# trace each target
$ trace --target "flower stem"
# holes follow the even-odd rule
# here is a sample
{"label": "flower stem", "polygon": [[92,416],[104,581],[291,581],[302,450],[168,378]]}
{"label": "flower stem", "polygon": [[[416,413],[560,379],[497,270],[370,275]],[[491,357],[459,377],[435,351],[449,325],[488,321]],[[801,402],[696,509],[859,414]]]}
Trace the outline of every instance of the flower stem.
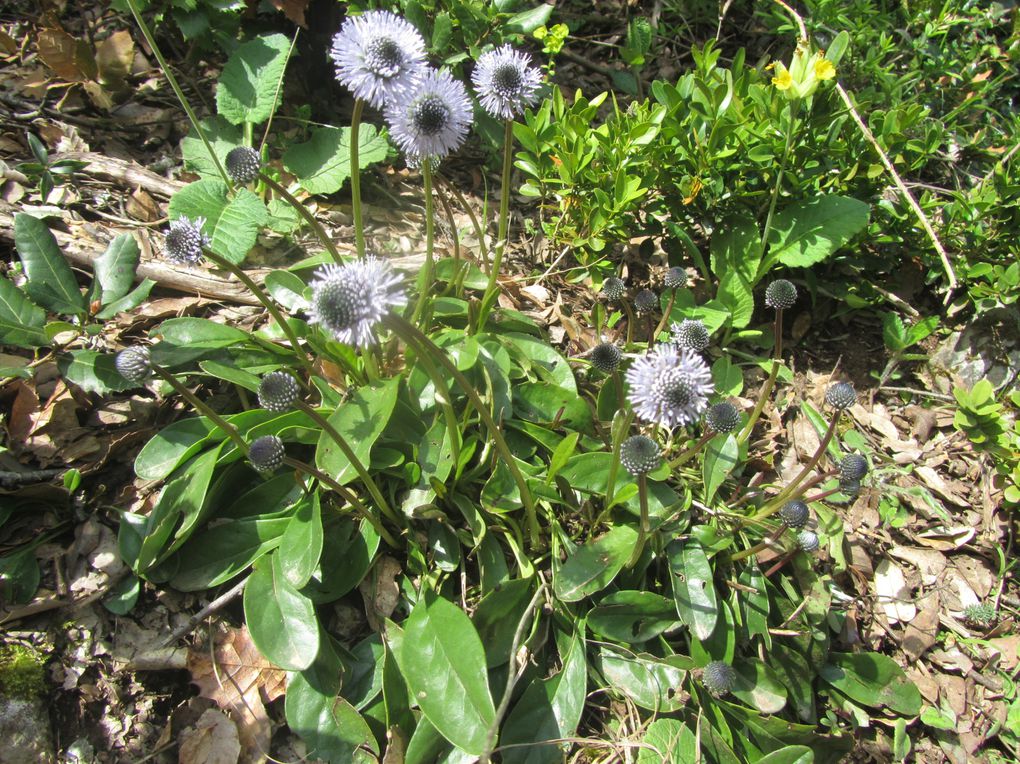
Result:
{"label": "flower stem", "polygon": [[307,369],[312,369],[312,363],[302,350],[299,339],[293,329],[266,292],[248,276],[242,268],[234,263],[209,250],[205,250],[204,255],[218,266],[231,272],[261,303],[284,332],[291,344],[296,358]]}
{"label": "flower stem", "polygon": [[669,465],[671,470],[675,470],[684,464],[695,455],[713,438],[716,433],[710,430],[704,433],[695,444],[684,451],[675,458]]}
{"label": "flower stem", "polygon": [[513,124],[512,120],[506,120],[504,126],[504,138],[500,206],[497,227],[497,236],[486,292],[483,298],[476,331],[482,331],[498,293],[497,283],[502,261],[508,242],[510,187],[512,171],[513,136],[512,128]]}
{"label": "flower stem", "polygon": [[286,201],[309,225],[317,237],[329,253],[334,262],[342,264],[343,260],[335,246],[319,223],[306,207],[279,183],[264,172],[260,172],[260,179],[278,195]]}
{"label": "flower stem", "polygon": [[426,243],[425,261],[418,280],[418,296],[412,319],[415,323],[419,323],[422,319],[426,302],[431,290],[434,264],[434,212],[431,163],[428,157],[423,157],[421,166],[424,186],[425,206]]}
{"label": "flower stem", "polygon": [[216,154],[205,132],[200,125],[198,118],[184,94],[161,52],[139,10],[136,0],[127,0],[128,5],[145,39],[175,94],[186,113],[193,128],[204,144],[211,159],[229,189],[233,185],[220,160]]}
{"label": "flower stem", "polygon": [[207,418],[223,431],[225,435],[229,437],[243,454],[248,455],[248,444],[235,427],[199,399],[178,380],[175,376],[156,364],[152,364],[151,368],[154,374],[167,383],[198,412]]}
{"label": "flower stem", "polygon": [[796,124],[796,118],[800,103],[799,99],[791,102],[789,124],[787,129],[785,146],[771,196],[770,203],[759,248],[760,258],[763,258],[768,245],[768,238],[770,234],[781,189],[783,177],[792,149]]}
{"label": "flower stem", "polygon": [[777,309],[774,324],[774,355],[769,375],[759,392],[757,402],[747,423],[741,431],[737,439],[738,443],[743,443],[751,434],[756,423],[762,412],[773,389],[781,362],[783,325],[782,320],[783,313],[782,309]]}
{"label": "flower stem", "polygon": [[353,220],[354,220],[355,242],[357,255],[360,259],[365,256],[366,250],[362,209],[361,202],[359,142],[360,125],[365,102],[361,99],[356,99],[351,121],[350,144],[350,164]]}
{"label": "flower stem", "polygon": [[540,542],[540,528],[538,523],[535,503],[527,483],[505,441],[500,430],[474,388],[444,352],[428,337],[414,325],[396,314],[390,312],[384,320],[385,324],[408,344],[415,346],[422,355],[428,353],[432,359],[441,364],[463,390],[471,404],[488,430],[492,442],[505,463],[517,485],[526,514],[527,522],[532,545],[537,548]]}
{"label": "flower stem", "polygon": [[787,527],[781,524],[758,543],[751,547],[730,556],[730,561],[733,562],[756,554],[764,549],[770,544],[778,540]]}
{"label": "flower stem", "polygon": [[605,506],[599,520],[610,510],[615,493],[615,484],[619,466],[620,450],[624,439],[629,431],[634,418],[634,411],[627,411],[619,428],[613,427],[612,433],[613,439],[613,447],[605,495]]}
{"label": "flower stem", "polygon": [[630,568],[637,564],[641,556],[649,531],[649,519],[647,478],[645,474],[642,474],[637,477],[638,493],[640,508],[640,518],[639,533],[632,556],[626,566]]}
{"label": "flower stem", "polygon": [[659,335],[665,328],[670,316],[676,300],[676,290],[673,290],[670,295],[669,301],[660,321],[650,338],[650,344],[656,342]]}
{"label": "flower stem", "polygon": [[389,505],[375,481],[359,458],[353,451],[344,436],[330,424],[326,418],[320,415],[316,409],[303,401],[298,400],[295,405],[307,415],[327,433],[350,463],[381,511],[396,525],[400,526],[400,520]]}

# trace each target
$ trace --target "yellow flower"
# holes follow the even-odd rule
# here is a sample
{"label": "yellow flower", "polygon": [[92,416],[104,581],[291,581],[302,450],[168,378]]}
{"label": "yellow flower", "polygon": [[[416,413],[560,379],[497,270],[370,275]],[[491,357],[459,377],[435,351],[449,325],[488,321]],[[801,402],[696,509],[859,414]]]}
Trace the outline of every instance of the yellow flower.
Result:
{"label": "yellow flower", "polygon": [[782,91],[788,90],[793,84],[793,80],[789,71],[780,64],[777,68],[781,68],[778,74],[771,79],[776,88]]}
{"label": "yellow flower", "polygon": [[835,77],[836,71],[832,63],[826,58],[821,58],[815,62],[814,69],[815,77],[819,80],[827,80]]}

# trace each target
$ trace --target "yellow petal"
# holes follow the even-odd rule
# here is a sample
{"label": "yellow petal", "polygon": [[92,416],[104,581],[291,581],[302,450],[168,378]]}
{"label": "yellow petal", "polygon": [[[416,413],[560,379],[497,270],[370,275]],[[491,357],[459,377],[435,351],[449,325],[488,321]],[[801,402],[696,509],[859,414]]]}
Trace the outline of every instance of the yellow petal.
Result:
{"label": "yellow petal", "polygon": [[792,86],[793,82],[792,77],[789,71],[784,69],[776,76],[772,78],[772,82],[777,89],[782,90],[787,90]]}
{"label": "yellow petal", "polygon": [[814,69],[816,78],[820,80],[825,80],[832,79],[836,73],[835,67],[833,65],[828,59],[823,58],[815,63]]}

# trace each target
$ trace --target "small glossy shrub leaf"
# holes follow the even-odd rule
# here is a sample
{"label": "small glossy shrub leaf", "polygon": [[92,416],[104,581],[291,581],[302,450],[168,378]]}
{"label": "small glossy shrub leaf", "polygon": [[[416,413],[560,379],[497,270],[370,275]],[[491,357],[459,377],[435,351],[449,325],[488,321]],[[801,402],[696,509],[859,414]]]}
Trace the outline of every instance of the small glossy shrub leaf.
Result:
{"label": "small glossy shrub leaf", "polygon": [[43,328],[46,316],[45,311],[34,303],[27,295],[6,278],[0,278],[0,343],[25,348],[41,347],[49,344],[49,339]]}
{"label": "small glossy shrub leaf", "polygon": [[53,312],[67,314],[77,314],[86,311],[86,302],[71,268],[60,249],[55,237],[43,221],[25,213],[19,213],[14,216],[14,227],[15,245],[28,280],[25,289],[29,296]]}
{"label": "small glossy shrub leaf", "polygon": [[103,253],[94,262],[97,296],[101,304],[105,306],[125,296],[131,289],[140,255],[138,244],[130,234],[122,234],[114,239]]}
{"label": "small glossy shrub leaf", "polygon": [[178,570],[170,580],[170,585],[181,591],[198,591],[220,585],[240,574],[257,560],[278,546],[291,520],[290,516],[266,518],[250,518],[226,521],[208,529],[189,541],[177,555]]}
{"label": "small glossy shrub leaf", "polygon": [[[346,440],[352,451],[363,464],[369,464],[372,447],[384,430],[394,410],[400,381],[399,376],[384,381],[360,388],[351,398],[343,403],[327,417],[329,422]],[[324,431],[320,437],[315,456],[316,466],[343,484],[356,478],[357,472],[329,434]]]}
{"label": "small glossy shrub leaf", "polygon": [[257,37],[238,46],[228,60],[222,71],[218,85],[216,97],[218,113],[232,124],[259,123],[268,120],[276,110],[282,93],[282,81],[290,49],[290,40],[282,34],[271,34]]}
{"label": "small glossy shrub leaf", "polygon": [[641,748],[638,752],[637,764],[684,764],[698,760],[697,751],[697,739],[695,733],[681,721],[671,718],[660,718],[649,724],[642,739],[642,743],[653,748]]}
{"label": "small glossy shrub leaf", "polygon": [[256,563],[246,585],[243,598],[245,618],[254,643],[266,658],[285,670],[299,671],[308,668],[314,661],[319,650],[320,630],[313,603],[289,584],[272,557],[264,557]]}
{"label": "small glossy shrub leaf", "polygon": [[914,716],[920,712],[921,696],[916,686],[909,680],[896,662],[882,654],[869,652],[865,653],[830,653],[826,664],[819,669],[819,675],[830,685],[854,701],[870,707],[887,707],[896,713],[906,716]]}
{"label": "small glossy shrub leaf", "polygon": [[290,523],[282,539],[276,555],[278,564],[284,576],[290,585],[297,589],[306,585],[318,566],[323,546],[323,530],[321,516],[320,493],[313,493],[303,498],[297,505]]}
{"label": "small glossy shrub leaf", "polygon": [[731,433],[715,435],[704,448],[703,475],[705,486],[705,501],[710,502],[720,487],[738,462],[739,450],[735,435]]}
{"label": "small glossy shrub leaf", "polygon": [[678,624],[678,618],[674,602],[652,591],[617,591],[605,597],[588,613],[587,622],[592,631],[605,639],[626,643],[639,643],[651,639]]}
{"label": "small glossy shrub leaf", "polygon": [[102,394],[127,390],[136,386],[122,377],[116,368],[114,354],[81,349],[72,351],[67,355],[58,358],[58,368],[65,380],[77,385],[87,392]]}
{"label": "small glossy shrub leaf", "polygon": [[485,747],[487,731],[495,721],[495,710],[489,688],[484,651],[476,631],[467,615],[458,607],[442,597],[427,593],[420,599],[405,623],[403,645],[399,656],[400,664],[412,697],[432,724],[451,742],[468,753],[481,754]]}
{"label": "small glossy shrub leaf", "polygon": [[602,646],[599,655],[598,668],[611,687],[627,696],[640,707],[661,713],[678,710],[686,704],[686,699],[681,689],[687,671],[646,653],[620,652],[608,646]]}
{"label": "small glossy shrub leaf", "polygon": [[[350,176],[350,151],[351,131],[350,127],[318,127],[312,129],[310,140],[290,147],[283,155],[283,163],[287,170],[295,175],[302,187],[311,194],[330,194],[339,190]],[[362,169],[371,164],[385,159],[389,149],[387,139],[370,124],[362,124],[359,129],[359,163]]]}
{"label": "small glossy shrub leaf", "polygon": [[575,602],[608,586],[628,561],[637,539],[637,531],[626,525],[617,525],[596,540],[577,548],[554,572],[553,589],[558,599],[565,602]]}
{"label": "small glossy shrub leaf", "polygon": [[700,543],[693,539],[673,541],[668,545],[666,552],[668,557],[676,607],[681,620],[689,626],[696,637],[701,640],[707,640],[712,634],[715,628],[718,616],[717,599],[713,579],[712,567]]}
{"label": "small glossy shrub leaf", "polygon": [[770,753],[759,759],[757,764],[813,764],[815,757],[813,750],[805,746],[794,745],[796,746],[788,746]]}
{"label": "small glossy shrub leaf", "polygon": [[823,195],[788,206],[777,213],[769,237],[770,248],[766,264],[780,262],[789,267],[806,267],[826,259],[844,245],[867,225],[870,211],[869,205],[857,199],[835,195]]}
{"label": "small glossy shrub leaf", "polygon": [[734,664],[739,677],[731,693],[750,707],[764,714],[778,713],[786,706],[787,692],[769,667],[756,658],[738,660]]}
{"label": "small glossy shrub leaf", "polygon": [[587,671],[582,625],[567,644],[566,654],[561,657],[563,669],[549,679],[534,678],[509,714],[501,732],[500,742],[503,747],[503,764],[551,764],[562,760],[563,754],[557,745],[546,742],[570,737],[574,735],[582,713],[586,694]]}

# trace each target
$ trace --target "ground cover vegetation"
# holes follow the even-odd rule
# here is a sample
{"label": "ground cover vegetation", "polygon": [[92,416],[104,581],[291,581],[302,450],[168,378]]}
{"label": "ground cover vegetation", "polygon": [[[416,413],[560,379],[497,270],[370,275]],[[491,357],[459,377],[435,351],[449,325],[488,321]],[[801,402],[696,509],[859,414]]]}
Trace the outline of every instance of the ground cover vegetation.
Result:
{"label": "ground cover vegetation", "polygon": [[[1012,6],[945,3],[600,4],[405,0],[394,4],[118,0],[110,6],[4,17],[0,46],[16,72],[3,80],[5,176],[0,233],[11,246],[0,286],[0,360],[6,433],[0,509],[0,599],[11,642],[0,654],[4,720],[26,760],[115,760],[401,762],[793,762],[1014,760],[1020,741],[1011,515],[1020,501],[1018,357],[1017,16]],[[25,715],[52,696],[57,741],[25,744]]]}

